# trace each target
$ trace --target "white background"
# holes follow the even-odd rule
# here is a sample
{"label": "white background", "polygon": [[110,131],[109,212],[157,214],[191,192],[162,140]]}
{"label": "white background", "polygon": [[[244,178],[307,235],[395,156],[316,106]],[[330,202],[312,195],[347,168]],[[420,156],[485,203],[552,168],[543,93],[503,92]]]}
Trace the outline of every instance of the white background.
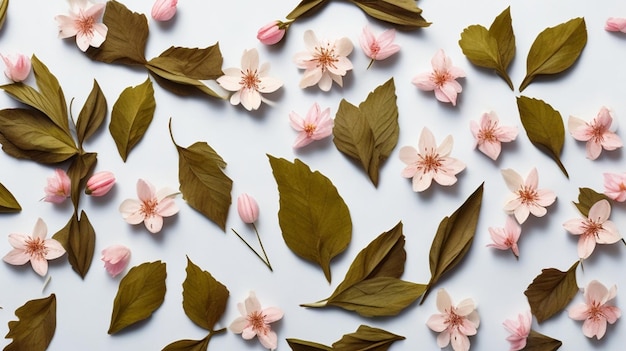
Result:
{"label": "white background", "polygon": [[[407,255],[404,279],[425,284],[430,277],[428,259],[429,247],[441,218],[450,215],[481,183],[485,182],[482,210],[473,246],[463,262],[434,288],[445,288],[456,302],[469,297],[475,300],[482,321],[477,336],[471,337],[472,350],[508,350],[503,321],[529,309],[523,291],[543,267],[565,270],[577,260],[576,239],[562,228],[563,221],[580,216],[572,204],[581,186],[603,191],[602,172],[624,172],[623,151],[604,152],[597,161],[586,160],[584,145],[567,134],[562,159],[571,176],[567,180],[553,161],[530,143],[520,123],[515,100],[516,96],[495,73],[474,67],[463,55],[457,42],[463,29],[472,24],[487,26],[510,4],[518,51],[509,71],[516,88],[524,78],[526,55],[536,35],[544,29],[583,15],[588,27],[588,42],[578,62],[568,71],[553,78],[538,79],[523,94],[549,102],[566,119],[571,114],[590,121],[604,105],[612,109],[620,121],[626,114],[622,79],[625,75],[626,36],[603,30],[606,18],[626,16],[626,5],[620,1],[544,0],[509,1],[423,0],[418,3],[431,27],[397,34],[401,53],[366,70],[369,60],[358,47],[358,38],[364,25],[370,25],[378,33],[387,28],[347,2],[334,2],[312,17],[296,22],[280,45],[266,48],[255,39],[257,28],[274,19],[282,19],[298,1],[180,1],[176,18],[165,25],[149,20],[148,60],[171,46],[206,47],[219,41],[225,67],[239,67],[242,50],[257,47],[262,62],[271,62],[270,75],[283,79],[284,87],[268,97],[277,103],[253,112],[213,98],[180,98],[155,85],[156,113],[148,132],[123,163],[106,126],[84,148],[99,154],[96,170],[112,170],[119,182],[105,198],[83,198],[81,204],[97,232],[94,264],[84,280],[74,273],[64,257],[50,264],[51,282],[42,293],[43,280],[27,266],[0,265],[0,335],[7,335],[7,322],[17,319],[12,312],[29,300],[57,294],[57,329],[49,350],[157,350],[178,339],[202,339],[207,333],[193,324],[183,312],[181,295],[187,257],[227,286],[231,296],[219,326],[227,326],[239,315],[236,307],[253,289],[264,306],[278,306],[286,312],[283,320],[273,326],[279,334],[279,350],[290,350],[284,338],[297,338],[330,345],[363,323],[407,337],[392,346],[392,350],[437,349],[436,336],[424,323],[435,311],[435,290],[421,306],[416,303],[396,317],[370,319],[339,309],[308,310],[298,305],[329,297],[358,252],[377,236],[403,221]],[[232,200],[245,191],[256,197],[262,211],[257,226],[275,270],[272,274],[229,230],[232,226],[254,244],[253,229],[242,222],[231,205],[226,232],[178,199],[180,213],[166,221],[162,232],[153,236],[142,225],[131,226],[123,220],[117,208],[125,198],[136,198],[136,180],[141,177],[160,187],[178,187],[178,157],[166,129],[170,117],[176,142],[183,147],[198,141],[207,141],[227,162],[226,174],[234,181]],[[266,153],[293,161],[296,157],[331,179],[350,209],[354,234],[348,249],[332,262],[332,284],[328,284],[321,270],[293,254],[284,243],[278,223],[278,194]],[[66,0],[12,0],[7,21],[0,34],[0,52],[36,54],[59,80],[68,101],[75,97],[72,112],[76,117],[96,78],[111,107],[123,89],[146,81],[145,70],[93,62],[79,51],[73,40],[58,40],[55,15],[68,12]],[[291,148],[297,133],[289,126],[288,115],[292,110],[304,116],[314,101],[335,113],[342,97],[356,105],[391,77],[395,79],[401,136],[397,146],[381,169],[379,187],[375,188],[357,163],[340,153],[329,138],[298,151]],[[99,251],[116,242],[132,248],[131,266],[160,259],[167,263],[167,293],[163,305],[146,321],[112,337],[107,334],[113,301],[120,278],[110,279],[99,260]],[[0,180],[16,197],[24,209],[20,214],[0,215],[0,237],[13,232],[30,233],[38,216],[48,224],[50,235],[64,226],[73,211],[69,200],[60,206],[40,201],[47,178],[54,168],[14,159],[0,152]],[[512,254],[484,247],[490,242],[488,227],[504,226],[506,216],[501,207],[509,194],[499,169],[512,168],[524,176],[534,167],[538,167],[540,188],[554,189],[558,197],[544,218],[531,218],[523,225],[519,261]],[[434,184],[426,193],[414,194],[409,181],[399,175],[404,166],[397,156],[400,146],[417,145],[419,133],[427,125],[439,142],[452,133],[455,142],[452,154],[467,164],[456,185],[447,188]],[[303,32],[312,28],[320,38],[350,37],[356,48],[350,56],[355,69],[347,74],[343,89],[335,85],[329,93],[297,87],[302,74],[291,60],[294,54],[304,49]],[[432,92],[420,92],[411,83],[412,76],[431,69],[430,59],[440,47],[467,73],[456,108],[437,101]],[[617,350],[626,340],[623,320],[610,327],[603,341],[590,340],[582,335],[581,322],[570,320],[565,311],[533,329],[565,342],[562,349]],[[625,248],[619,244],[598,247],[577,274],[580,287],[596,278],[606,285],[618,284],[617,306],[623,306]],[[516,141],[506,146],[496,163],[475,149],[468,122],[493,109],[504,124],[518,126],[520,133]],[[209,350],[262,350],[262,345],[229,332],[211,339]],[[150,14],[152,1],[122,1],[133,11]],[[617,205],[611,217],[621,229],[626,222],[626,206]],[[0,108],[19,106],[5,94],[0,94]],[[12,249],[5,238],[0,241],[1,256]],[[0,346],[7,346],[11,340],[1,339]],[[572,303],[583,301],[579,293]]]}

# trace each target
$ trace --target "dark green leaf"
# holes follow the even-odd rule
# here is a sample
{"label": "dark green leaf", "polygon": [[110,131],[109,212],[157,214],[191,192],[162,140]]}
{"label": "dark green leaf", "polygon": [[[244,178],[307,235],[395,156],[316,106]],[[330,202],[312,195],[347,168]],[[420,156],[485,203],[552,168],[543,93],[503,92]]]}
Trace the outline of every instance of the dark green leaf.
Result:
{"label": "dark green leaf", "polygon": [[203,339],[199,340],[181,340],[171,343],[165,347],[162,351],[207,351],[210,338],[209,335]]}
{"label": "dark green leaf", "polygon": [[2,350],[4,351],[45,351],[48,347],[54,335],[56,328],[56,295],[52,293],[49,297],[35,300],[31,300],[16,310],[15,315],[20,319],[17,321],[11,321],[8,323],[9,331],[5,338],[14,340]]}
{"label": "dark green leaf", "polygon": [[202,328],[212,332],[214,327],[225,311],[229,295],[228,289],[218,281],[208,272],[202,270],[188,258],[187,268],[186,269],[187,275],[183,285],[183,307],[187,316],[196,324]]}
{"label": "dark green leaf", "polygon": [[96,80],[94,80],[93,87],[79,114],[76,124],[76,131],[79,145],[82,146],[83,142],[88,139],[97,131],[104,121],[107,113],[107,101],[101,89]]}
{"label": "dark green leaf", "polygon": [[416,1],[412,0],[348,0],[360,8],[368,15],[374,18],[397,26],[401,29],[412,30],[424,27],[428,27],[431,23],[426,21],[421,15],[422,10],[416,6]]}
{"label": "dark green leaf", "polygon": [[22,209],[20,205],[16,199],[13,195],[4,185],[0,183],[0,213],[7,213],[20,212]]}
{"label": "dark green leaf", "polygon": [[543,269],[541,274],[537,276],[527,288],[524,294],[526,295],[531,308],[531,311],[539,323],[548,319],[565,308],[570,301],[571,301],[578,291],[576,279],[576,271],[579,261],[577,261],[565,272],[553,268]]}
{"label": "dark green leaf", "polygon": [[303,0],[285,17],[290,20],[295,20],[304,15],[311,15],[315,11],[320,10],[323,6],[323,5],[327,4],[330,0]]}
{"label": "dark green leaf", "polygon": [[526,341],[526,346],[520,351],[554,351],[558,350],[561,346],[563,342],[544,335],[533,330],[531,330],[529,335]]}
{"label": "dark green leaf", "polygon": [[574,202],[574,204],[583,216],[588,217],[589,210],[595,203],[601,200],[610,200],[606,195],[598,193],[592,189],[588,188],[579,188],[578,203]]}
{"label": "dark green leaf", "polygon": [[91,173],[97,162],[97,153],[82,153],[77,155],[76,155],[69,167],[67,173],[71,181],[71,190],[70,192],[72,201],[76,210],[78,207],[80,196],[86,184],[87,176]]}
{"label": "dark green leaf", "polygon": [[333,350],[338,351],[386,351],[395,341],[404,340],[405,337],[391,333],[382,329],[370,327],[365,325],[360,325],[356,332],[344,335],[341,339],[333,344]]}
{"label": "dark green leaf", "polygon": [[334,349],[322,344],[292,338],[288,338],[286,341],[293,351],[331,351]]}

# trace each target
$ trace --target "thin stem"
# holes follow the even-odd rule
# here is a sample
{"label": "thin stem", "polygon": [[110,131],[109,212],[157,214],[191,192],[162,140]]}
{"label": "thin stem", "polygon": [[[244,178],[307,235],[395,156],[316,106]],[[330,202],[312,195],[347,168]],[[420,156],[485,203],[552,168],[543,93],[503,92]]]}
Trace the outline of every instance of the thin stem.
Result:
{"label": "thin stem", "polygon": [[252,225],[255,231],[259,244],[264,256],[265,256],[265,261],[270,271],[274,271],[273,270],[269,261],[269,259],[263,245],[259,234],[256,226],[253,221]]}
{"label": "thin stem", "polygon": [[270,264],[264,258],[260,256],[258,252],[253,248],[251,246],[243,237],[232,228],[231,229],[237,236],[240,240],[244,242],[247,247],[256,254],[257,257],[263,261],[270,270],[270,271],[274,271],[273,270]]}

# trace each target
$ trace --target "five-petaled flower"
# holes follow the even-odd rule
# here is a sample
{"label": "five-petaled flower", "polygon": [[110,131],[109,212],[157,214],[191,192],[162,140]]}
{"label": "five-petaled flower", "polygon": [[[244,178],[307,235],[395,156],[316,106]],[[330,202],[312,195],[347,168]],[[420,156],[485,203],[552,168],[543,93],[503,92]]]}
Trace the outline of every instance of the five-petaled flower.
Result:
{"label": "five-petaled flower", "polygon": [[98,48],[105,41],[108,29],[106,25],[99,22],[102,15],[105,9],[105,3],[99,3],[95,4],[85,0],[69,0],[70,7],[69,15],[57,15],[54,19],[58,22],[59,30],[59,37],[64,39],[76,36],[76,43],[80,50],[85,51],[91,46]]}
{"label": "five-petaled flower", "polygon": [[475,146],[477,146],[479,150],[493,160],[497,159],[501,151],[501,142],[512,142],[517,136],[518,132],[516,127],[503,126],[499,125],[499,118],[494,111],[483,113],[479,124],[475,121],[470,121],[470,128],[473,135],[476,140]]}
{"label": "five-petaled flower", "polygon": [[626,201],[626,173],[616,174],[618,173],[603,173],[604,181],[604,186],[605,190],[604,194],[608,197],[618,202],[622,202]]}
{"label": "five-petaled flower", "polygon": [[420,192],[429,188],[433,179],[439,184],[447,186],[455,184],[457,180],[456,174],[465,169],[465,164],[461,161],[455,158],[449,157],[453,146],[453,139],[451,135],[448,135],[438,148],[433,134],[428,128],[424,127],[421,133],[419,141],[419,151],[411,146],[406,146],[401,148],[399,154],[400,159],[407,165],[401,173],[404,178],[412,178],[412,187],[415,192]]}
{"label": "five-petaled flower", "polygon": [[71,186],[71,181],[69,177],[65,171],[61,169],[55,169],[55,172],[53,176],[47,178],[47,184],[45,188],[44,187],[45,197],[42,199],[47,202],[57,203],[57,204],[61,203],[70,196]]}
{"label": "five-petaled flower", "polygon": [[13,248],[8,254],[3,257],[4,262],[14,265],[22,265],[30,261],[33,270],[41,276],[46,276],[48,268],[48,262],[46,261],[61,257],[66,251],[58,241],[51,238],[46,240],[47,230],[47,226],[43,220],[39,218],[36,223],[31,235],[14,233],[9,234],[9,242]]}
{"label": "five-petaled flower", "polygon": [[504,209],[506,213],[513,214],[520,225],[525,222],[531,212],[535,217],[543,217],[547,212],[546,207],[552,204],[556,199],[556,195],[553,191],[545,189],[538,189],[538,173],[536,168],[533,168],[525,180],[516,172],[511,169],[505,169],[501,171],[506,184],[513,194],[511,198],[505,203]]}
{"label": "five-petaled flower", "polygon": [[368,68],[377,60],[383,60],[398,52],[401,47],[393,42],[396,34],[394,29],[390,29],[386,30],[377,37],[374,35],[369,26],[365,26],[359,39],[359,43],[365,55],[371,59]]}
{"label": "five-petaled flower", "polygon": [[605,25],[605,30],[608,31],[617,32],[621,32],[626,33],[626,18],[621,18],[609,17],[606,22]]}
{"label": "five-petaled flower", "polygon": [[120,274],[125,268],[128,264],[130,260],[131,253],[130,249],[123,245],[116,244],[118,245],[112,245],[102,250],[101,255],[101,259],[104,263],[104,267],[111,277],[114,277]]}
{"label": "five-petaled flower", "polygon": [[20,82],[26,79],[30,73],[31,69],[31,61],[29,57],[23,54],[10,54],[8,55],[0,55],[6,67],[4,72],[7,78],[14,82]]}
{"label": "five-petaled flower", "polygon": [[603,199],[590,206],[587,218],[577,219],[571,219],[563,223],[564,228],[573,235],[580,235],[578,243],[578,254],[581,259],[585,259],[589,257],[595,248],[596,244],[612,244],[622,239],[616,226],[612,221],[608,220],[611,212],[611,206],[607,200]]}
{"label": "five-petaled flower", "polygon": [[237,68],[228,68],[223,70],[225,74],[217,79],[218,84],[223,88],[234,93],[230,98],[231,105],[236,105],[240,104],[249,111],[259,109],[261,102],[269,103],[269,101],[262,97],[261,93],[271,93],[280,88],[283,84],[281,80],[267,76],[270,67],[269,63],[265,63],[259,67],[259,55],[256,49],[244,50],[241,61],[241,69]]}
{"label": "five-petaled flower", "polygon": [[245,299],[245,303],[238,303],[238,308],[241,316],[236,318],[228,328],[234,333],[241,334],[244,339],[249,340],[257,336],[262,345],[270,350],[277,349],[277,336],[276,332],[272,331],[270,323],[280,320],[283,316],[283,311],[276,307],[269,307],[262,310],[261,305],[254,292],[250,292],[249,297]]}
{"label": "five-petaled flower", "polygon": [[577,140],[586,142],[586,155],[588,159],[594,160],[599,157],[602,149],[609,150],[614,150],[623,146],[621,138],[614,132],[610,130],[613,120],[610,112],[606,107],[602,107],[597,116],[591,122],[587,122],[571,115],[568,120],[568,128],[571,135]]}
{"label": "five-petaled flower", "polygon": [[472,299],[465,299],[456,306],[453,305],[451,298],[445,289],[439,289],[437,295],[437,309],[442,313],[432,315],[427,321],[427,326],[432,330],[440,333],[437,337],[437,344],[441,349],[451,344],[454,351],[468,351],[470,348],[470,342],[468,337],[476,334],[480,323],[479,316],[475,309],[475,305]]}
{"label": "five-petaled flower", "polygon": [[156,191],[154,186],[143,179],[139,179],[137,183],[137,189],[138,199],[127,199],[122,202],[119,209],[124,219],[130,224],[135,225],[144,222],[146,228],[152,233],[157,233],[162,229],[163,223],[163,217],[168,217],[176,214],[179,210],[173,198],[179,193],[173,189],[165,188]]}
{"label": "five-petaled flower", "polygon": [[457,96],[462,90],[462,86],[455,79],[465,77],[465,73],[461,68],[453,66],[450,58],[446,56],[444,51],[440,48],[431,60],[433,71],[419,74],[413,78],[412,83],[422,90],[427,91],[434,91],[436,99],[442,102],[451,103],[454,107],[456,104]]}
{"label": "five-petaled flower", "polygon": [[529,335],[531,330],[532,320],[532,315],[530,310],[528,310],[524,313],[519,313],[516,320],[508,320],[508,319],[503,322],[503,325],[510,334],[506,339],[510,344],[510,351],[517,351],[521,350],[525,348],[527,343],[527,339]]}
{"label": "five-petaled flower", "polygon": [[584,320],[582,328],[584,335],[589,338],[595,337],[599,340],[606,334],[607,323],[614,324],[621,315],[621,311],[618,307],[606,304],[616,296],[617,287],[614,284],[609,290],[601,283],[596,280],[592,280],[584,290],[584,296],[585,302],[576,305],[568,310],[569,317],[575,320]]}
{"label": "five-petaled flower", "polygon": [[507,216],[504,228],[497,228],[489,227],[488,230],[492,239],[493,243],[487,245],[487,247],[491,247],[502,250],[506,250],[510,249],[516,257],[519,257],[519,250],[517,242],[518,242],[521,232],[521,227],[512,216]]}
{"label": "five-petaled flower", "polygon": [[329,91],[332,85],[333,80],[340,86],[344,86],[342,77],[350,70],[354,67],[351,62],[347,57],[353,50],[353,45],[349,38],[344,37],[337,40],[319,40],[312,30],[307,30],[304,34],[304,39],[306,47],[306,51],[297,53],[294,57],[294,61],[299,69],[306,69],[299,84],[300,88],[305,88],[317,84],[322,91]]}
{"label": "five-petaled flower", "polygon": [[289,114],[290,124],[292,128],[299,132],[299,133],[293,145],[293,148],[300,148],[305,146],[314,141],[323,139],[331,135],[334,124],[333,120],[330,116],[330,108],[327,108],[322,111],[318,103],[314,103],[309,110],[305,118],[303,118],[293,111]]}

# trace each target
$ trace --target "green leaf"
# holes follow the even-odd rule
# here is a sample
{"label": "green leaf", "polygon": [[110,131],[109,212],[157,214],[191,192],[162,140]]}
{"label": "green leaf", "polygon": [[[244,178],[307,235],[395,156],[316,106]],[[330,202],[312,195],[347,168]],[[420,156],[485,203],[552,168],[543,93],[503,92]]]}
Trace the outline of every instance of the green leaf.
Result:
{"label": "green leaf", "polygon": [[430,264],[431,278],[428,284],[421,303],[423,303],[431,288],[437,283],[440,278],[459,264],[469,250],[474,238],[481,207],[484,183],[477,188],[455,212],[449,217],[444,217],[439,226],[436,234],[431,245],[429,258]]}
{"label": "green leaf", "polygon": [[610,200],[606,195],[598,193],[592,189],[588,188],[579,188],[578,203],[573,202],[579,211],[583,216],[588,217],[589,210],[595,203],[601,200]]}
{"label": "green leaf", "polygon": [[20,319],[17,321],[11,321],[8,323],[9,331],[5,338],[14,340],[2,350],[4,351],[45,351],[48,347],[54,335],[56,328],[56,295],[52,293],[49,297],[40,299],[31,300],[16,310],[15,315]]}
{"label": "green leaf", "polygon": [[311,15],[315,11],[319,10],[331,0],[303,0],[285,17],[290,20],[295,20],[304,15]]}
{"label": "green leaf", "polygon": [[521,96],[516,99],[520,115],[521,121],[529,139],[534,145],[548,153],[555,161],[563,173],[569,178],[567,171],[559,158],[564,144],[565,132],[563,121],[560,113],[542,100]]}
{"label": "green leaf", "polygon": [[166,291],[165,278],[166,280],[166,264],[160,261],[156,261],[151,263],[144,263],[138,266],[131,268],[120,282],[117,294],[114,301],[111,321],[108,334],[114,334],[131,325],[147,318],[163,303]]}
{"label": "green leaf", "polygon": [[548,319],[565,308],[570,301],[571,301],[578,291],[578,287],[576,281],[576,271],[579,261],[577,261],[565,272],[553,268],[543,269],[541,274],[537,276],[527,288],[524,294],[526,295],[531,308],[531,311],[539,323]]}
{"label": "green leaf", "polygon": [[279,192],[279,222],[284,240],[289,248],[297,255],[320,266],[329,282],[331,281],[330,262],[334,257],[346,249],[351,239],[352,233],[352,223],[349,211],[347,206],[330,180],[318,171],[312,172],[308,166],[296,158],[294,163],[268,155]]}
{"label": "green leaf", "polygon": [[365,101],[357,107],[342,99],[335,119],[333,131],[334,142],[339,151],[360,162],[363,168],[368,174],[373,184],[377,187],[378,181],[380,164],[386,160],[396,146],[399,135],[398,112],[396,100],[394,79],[391,78],[368,95]]}
{"label": "green leaf", "polygon": [[115,0],[106,1],[106,8],[103,17],[103,22],[108,28],[106,39],[99,48],[89,47],[86,53],[91,59],[107,63],[117,63],[129,65],[142,65],[146,64],[145,51],[149,31],[147,19],[145,15],[130,11],[126,6]]}
{"label": "green leaf", "polygon": [[75,209],[78,209],[79,200],[83,189],[85,188],[87,177],[93,170],[97,162],[97,153],[82,153],[77,155],[76,155],[69,167],[67,173],[71,181],[71,188],[70,195]]}
{"label": "green leaf", "polygon": [[22,209],[20,205],[16,199],[13,195],[4,185],[0,183],[0,213],[9,213],[20,212]]}
{"label": "green leaf", "polygon": [[587,42],[587,32],[585,22],[583,18],[574,18],[564,23],[546,29],[539,34],[531,46],[527,59],[527,72],[525,77],[519,88],[520,92],[524,90],[533,80],[536,76],[541,75],[557,74],[567,69],[574,64],[582,52]]}
{"label": "green leaf", "polygon": [[79,114],[76,124],[76,129],[78,144],[82,147],[83,142],[91,137],[100,127],[104,121],[107,113],[107,101],[101,89],[96,80],[94,80],[93,87]]}
{"label": "green leaf", "polygon": [[81,215],[80,220],[75,212],[66,225],[52,237],[60,242],[66,250],[68,254],[68,259],[74,271],[80,275],[84,279],[89,269],[92,262],[95,249],[95,242],[96,238],[95,231],[90,222],[85,212],[81,210]]}
{"label": "green leaf", "polygon": [[208,272],[204,271],[187,258],[186,278],[183,283],[183,308],[187,316],[196,324],[202,328],[212,332],[214,327],[225,311],[229,295],[228,289],[218,281]]}
{"label": "green leaf", "polygon": [[288,338],[286,341],[293,351],[331,351],[334,349],[322,344],[292,338]]}
{"label": "green leaf", "polygon": [[431,23],[426,21],[421,15],[422,10],[416,6],[416,1],[412,0],[379,0],[375,1],[369,0],[348,0],[360,8],[368,15],[374,18],[400,27],[400,29],[411,30],[430,26]]}
{"label": "green leaf", "polygon": [[526,341],[526,346],[520,351],[554,351],[558,350],[561,346],[563,342],[544,335],[533,330],[531,330],[529,335]]}
{"label": "green leaf", "polygon": [[200,212],[219,226],[225,231],[226,222],[231,201],[232,180],[223,173],[227,163],[206,142],[197,142],[185,149],[176,144],[171,131],[171,119],[170,121],[170,134],[172,141],[176,147],[179,155],[179,174],[180,190],[184,198],[190,206]]}
{"label": "green leaf", "polygon": [[200,340],[181,340],[171,343],[161,350],[163,351],[207,351],[210,337],[208,336]]}
{"label": "green leaf", "polygon": [[9,0],[0,0],[0,29],[2,28],[5,22],[7,15],[7,11],[9,4]]}
{"label": "green leaf", "polygon": [[131,149],[139,142],[147,130],[153,118],[156,105],[152,83],[148,77],[145,82],[137,86],[127,88],[123,91],[114,105],[111,114],[111,121],[109,127],[110,132],[116,144],[119,154],[125,162]]}

